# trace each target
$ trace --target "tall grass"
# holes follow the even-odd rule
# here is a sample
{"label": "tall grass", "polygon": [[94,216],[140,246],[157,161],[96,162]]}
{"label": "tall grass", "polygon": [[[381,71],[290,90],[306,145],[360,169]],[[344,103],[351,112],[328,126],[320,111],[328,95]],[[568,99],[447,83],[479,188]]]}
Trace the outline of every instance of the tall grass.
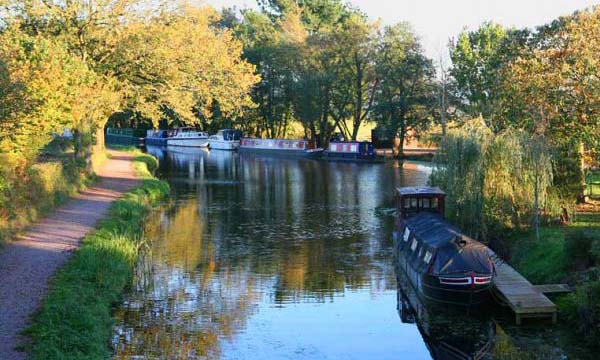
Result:
{"label": "tall grass", "polygon": [[97,231],[85,237],[82,244],[51,282],[51,290],[44,302],[40,312],[34,317],[33,324],[27,331],[32,341],[29,350],[32,359],[93,359],[110,358],[111,352],[109,345],[113,323],[112,306],[119,301],[125,288],[131,284],[133,267],[142,243],[141,235],[146,215],[152,206],[158,203],[168,195],[169,189],[167,184],[151,177],[146,165],[148,158],[140,155],[136,169],[144,175],[143,184],[113,204],[107,219],[102,221]]}
{"label": "tall grass", "polygon": [[19,231],[65,201],[90,182],[91,178],[82,172],[82,168],[69,156],[54,157],[32,164],[26,160],[11,154],[0,154],[0,245]]}

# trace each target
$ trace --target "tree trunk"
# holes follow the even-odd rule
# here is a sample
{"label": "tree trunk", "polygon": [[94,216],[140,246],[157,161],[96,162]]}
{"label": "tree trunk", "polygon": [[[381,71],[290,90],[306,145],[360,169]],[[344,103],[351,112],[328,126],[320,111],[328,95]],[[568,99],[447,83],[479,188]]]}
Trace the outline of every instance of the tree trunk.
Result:
{"label": "tree trunk", "polygon": [[589,200],[586,194],[587,187],[586,178],[585,154],[585,146],[582,141],[578,146],[578,151],[580,159],[580,192],[578,195],[578,203],[585,203]]}
{"label": "tree trunk", "polygon": [[404,145],[406,133],[406,127],[404,124],[400,127],[399,132],[399,139],[400,141],[398,151],[398,158],[403,158],[404,156],[403,149],[404,151]]}
{"label": "tree trunk", "polygon": [[356,84],[355,82],[356,90],[356,96],[355,103],[353,127],[352,136],[352,141],[356,141],[357,136],[361,121],[362,110],[363,104],[363,91],[362,87],[363,77],[363,71],[361,63],[357,56],[355,54],[355,62],[357,74],[356,75]]}
{"label": "tree trunk", "polygon": [[78,129],[75,129],[74,133],[75,145],[75,158],[78,164],[82,164],[85,173],[90,174],[93,172],[91,157],[92,153],[92,146],[91,141],[86,140],[86,133],[85,133]]}

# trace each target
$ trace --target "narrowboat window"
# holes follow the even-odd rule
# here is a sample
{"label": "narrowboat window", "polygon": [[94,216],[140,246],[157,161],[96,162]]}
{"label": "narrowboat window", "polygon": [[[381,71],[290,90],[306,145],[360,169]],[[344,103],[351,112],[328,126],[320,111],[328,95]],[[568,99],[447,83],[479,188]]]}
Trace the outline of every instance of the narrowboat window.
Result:
{"label": "narrowboat window", "polygon": [[432,256],[432,253],[429,251],[428,250],[425,254],[425,256],[423,260],[427,265],[431,260]]}
{"label": "narrowboat window", "polygon": [[421,207],[425,209],[429,209],[430,207],[430,199],[428,198],[423,198],[422,201],[422,205]]}
{"label": "narrowboat window", "polygon": [[413,208],[417,208],[417,198],[411,198],[410,200],[411,202],[411,206],[409,207]]}
{"label": "narrowboat window", "polygon": [[409,238],[410,234],[410,231],[408,227],[406,227],[404,233],[404,242],[407,242]]}
{"label": "narrowboat window", "polygon": [[432,198],[431,201],[431,208],[437,209],[438,207],[438,198]]}
{"label": "narrowboat window", "polygon": [[410,208],[410,200],[409,198],[405,198],[404,201],[404,208],[406,209]]}
{"label": "narrowboat window", "polygon": [[414,251],[415,251],[415,250],[417,247],[417,240],[415,239],[413,239],[413,241],[411,245],[411,250]]}

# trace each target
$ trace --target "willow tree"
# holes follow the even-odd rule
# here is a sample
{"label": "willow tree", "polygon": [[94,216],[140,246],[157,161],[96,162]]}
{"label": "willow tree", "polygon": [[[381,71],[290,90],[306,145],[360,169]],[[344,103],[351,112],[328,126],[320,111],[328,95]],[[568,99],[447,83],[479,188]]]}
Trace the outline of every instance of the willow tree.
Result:
{"label": "willow tree", "polygon": [[538,229],[541,221],[540,214],[558,214],[557,210],[552,202],[551,188],[553,183],[553,168],[550,150],[544,138],[530,136],[525,132],[517,130],[508,130],[495,134],[480,121],[471,123],[466,128],[449,132],[447,138],[443,140],[439,153],[435,159],[435,167],[431,177],[431,183],[440,186],[448,192],[447,208],[449,217],[455,221],[471,235],[490,241],[497,239],[506,229],[533,226]]}

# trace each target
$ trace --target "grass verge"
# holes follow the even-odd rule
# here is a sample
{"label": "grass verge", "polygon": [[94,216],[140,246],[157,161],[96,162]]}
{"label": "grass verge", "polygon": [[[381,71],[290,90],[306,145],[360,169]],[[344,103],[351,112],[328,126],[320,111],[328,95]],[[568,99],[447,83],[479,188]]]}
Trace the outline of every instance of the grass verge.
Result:
{"label": "grass verge", "polygon": [[534,232],[514,234],[511,238],[513,246],[513,256],[512,263],[516,270],[520,272],[534,284],[557,283],[566,282],[574,286],[574,292],[558,298],[556,302],[561,316],[569,328],[569,333],[575,333],[579,343],[583,343],[591,349],[600,349],[600,213],[594,212],[578,213],[575,221],[567,227],[548,227],[540,229],[540,240],[536,241]]}
{"label": "grass verge", "polygon": [[113,305],[119,301],[124,291],[131,283],[134,265],[142,244],[141,230],[146,216],[152,206],[165,199],[169,192],[168,184],[152,177],[151,172],[147,165],[147,155],[138,155],[135,167],[143,182],[141,186],[128,193],[112,205],[108,216],[100,225],[97,231],[85,237],[81,246],[57,273],[51,284],[51,290],[26,333],[32,339],[28,350],[32,359],[99,359],[111,357],[110,341],[113,323]]}
{"label": "grass verge", "polygon": [[576,235],[579,231],[600,239],[600,213],[579,213],[574,221],[567,227],[557,226],[540,228],[540,240],[537,242],[534,230],[514,233],[509,239],[512,249],[513,257],[511,263],[516,269],[534,284],[561,282],[573,271],[580,270],[582,264],[577,263],[582,261],[581,256],[590,249],[581,246],[585,240]]}

